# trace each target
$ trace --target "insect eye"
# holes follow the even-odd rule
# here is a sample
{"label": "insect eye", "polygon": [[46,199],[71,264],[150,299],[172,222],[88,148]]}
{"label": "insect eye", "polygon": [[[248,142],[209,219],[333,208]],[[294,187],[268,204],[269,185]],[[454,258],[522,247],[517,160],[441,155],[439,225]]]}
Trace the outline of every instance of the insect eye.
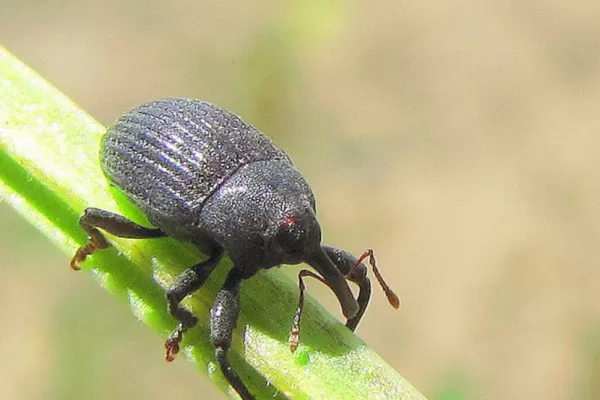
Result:
{"label": "insect eye", "polygon": [[296,223],[297,225],[297,219],[294,217],[289,216],[285,218],[281,224],[281,227],[293,227]]}
{"label": "insect eye", "polygon": [[275,239],[278,245],[289,256],[301,255],[304,250],[304,244],[307,232],[305,228],[297,218],[293,217],[286,217],[279,225]]}

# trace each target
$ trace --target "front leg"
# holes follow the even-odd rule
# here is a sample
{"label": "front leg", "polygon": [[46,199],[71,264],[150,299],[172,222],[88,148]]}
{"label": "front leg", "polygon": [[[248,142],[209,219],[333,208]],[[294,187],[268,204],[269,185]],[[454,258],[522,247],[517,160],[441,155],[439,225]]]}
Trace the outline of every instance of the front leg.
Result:
{"label": "front leg", "polygon": [[289,339],[290,350],[294,352],[296,351],[300,342],[300,328],[301,320],[304,304],[304,294],[306,287],[303,278],[306,277],[311,277],[316,279],[323,283],[323,284],[328,285],[327,281],[323,278],[317,274],[309,270],[304,269],[299,272],[298,276],[299,290],[299,296],[298,305],[295,313],[293,319],[293,323]]}
{"label": "front leg", "polygon": [[[361,262],[367,258],[379,283],[382,287],[391,305],[395,308],[399,307],[400,302],[397,296],[389,287],[383,279],[377,267],[374,255],[372,250],[367,250],[358,258],[343,250],[328,246],[322,246],[323,250],[333,263],[346,279],[359,285],[359,294],[356,300],[359,307],[357,313],[351,318],[347,320],[346,326],[353,331],[355,330],[365,312],[370,300],[371,292],[371,284],[367,274],[367,266]],[[295,352],[300,342],[300,326],[304,303],[304,292],[306,288],[304,282],[304,277],[312,277],[329,286],[329,283],[321,276],[308,270],[301,270],[298,275],[299,293],[299,299],[297,308],[293,318],[293,322],[291,332],[289,337],[290,351]]]}
{"label": "front leg", "polygon": [[381,286],[388,299],[389,303],[395,308],[399,308],[400,302],[398,297],[386,283],[380,273],[376,265],[376,261],[372,250],[367,250],[358,258],[343,250],[328,246],[322,246],[323,250],[347,279],[355,283],[359,286],[359,294],[357,300],[359,307],[358,313],[352,318],[347,320],[346,326],[353,331],[355,330],[365,312],[370,300],[371,290],[371,286],[370,281],[367,275],[367,266],[361,262],[368,258],[370,264],[373,270],[374,275]]}
{"label": "front leg", "polygon": [[[371,284],[367,274],[367,267],[361,261],[346,251],[328,246],[321,246],[325,253],[346,279],[359,285],[359,294],[357,300],[359,308],[355,316],[347,320],[346,325],[349,329],[354,330],[364,314],[370,300],[371,292]],[[301,332],[300,328],[301,320],[304,304],[304,292],[306,288],[303,279],[305,277],[312,277],[329,286],[328,282],[321,276],[308,270],[301,270],[298,275],[299,293],[299,299],[295,314],[294,314],[292,327],[289,339],[290,351],[295,352],[299,345]]]}

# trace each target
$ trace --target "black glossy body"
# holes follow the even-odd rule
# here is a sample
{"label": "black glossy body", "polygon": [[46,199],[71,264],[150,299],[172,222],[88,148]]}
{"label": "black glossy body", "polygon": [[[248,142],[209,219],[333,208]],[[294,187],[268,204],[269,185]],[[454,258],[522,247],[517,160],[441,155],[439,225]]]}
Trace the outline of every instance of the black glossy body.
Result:
{"label": "black glossy body", "polygon": [[[102,141],[100,158],[102,168],[111,183],[118,187],[143,211],[155,228],[143,227],[121,216],[102,210],[89,207],[79,221],[88,234],[88,243],[78,249],[71,262],[74,269],[96,250],[108,247],[108,242],[98,228],[120,237],[137,238],[157,238],[168,236],[195,243],[209,258],[185,270],[173,283],[167,292],[169,311],[180,323],[166,343],[168,361],[177,354],[183,333],[195,325],[197,318],[179,304],[185,297],[202,287],[225,252],[232,258],[233,267],[215,300],[211,315],[211,341],[215,347],[215,356],[223,373],[243,399],[254,399],[243,382],[233,371],[227,360],[227,351],[231,343],[231,336],[240,310],[239,297],[240,284],[261,270],[284,264],[309,263],[319,274],[304,269],[299,273],[300,297],[290,338],[292,351],[298,346],[304,287],[303,278],[311,276],[327,284],[337,296],[349,328],[354,330],[365,311],[370,298],[371,288],[364,264],[358,259],[343,250],[321,245],[321,230],[316,218],[315,199],[308,184],[286,154],[264,135],[232,113],[205,102],[186,99],[162,99],[139,106],[124,114],[108,130]],[[355,300],[346,280],[359,284],[360,295]],[[371,264],[378,275],[371,251]],[[397,308],[398,298],[394,298],[391,302]]]}
{"label": "black glossy body", "polygon": [[271,140],[233,114],[207,103],[185,99],[164,99],[141,105],[121,116],[108,130],[101,143],[101,166],[108,178],[127,195],[148,217],[153,224],[172,236],[197,243],[202,246],[211,235],[198,223],[207,200],[231,177],[247,164],[262,161],[282,161],[285,166],[292,164],[286,154],[274,146]]}
{"label": "black glossy body", "polygon": [[[141,105],[122,115],[108,130],[101,143],[101,166],[107,177],[129,197],[146,215],[151,223],[169,236],[194,243],[208,255],[220,247],[226,251],[244,278],[252,277],[257,271],[285,263],[294,264],[309,260],[320,248],[321,233],[315,214],[315,200],[310,187],[285,153],[274,145],[270,139],[232,113],[208,103],[195,100],[179,99],[162,99]],[[332,288],[342,300],[343,313],[349,318],[357,312],[357,305],[341,274],[336,268],[313,266],[333,281]],[[295,224],[281,225],[292,219]]]}

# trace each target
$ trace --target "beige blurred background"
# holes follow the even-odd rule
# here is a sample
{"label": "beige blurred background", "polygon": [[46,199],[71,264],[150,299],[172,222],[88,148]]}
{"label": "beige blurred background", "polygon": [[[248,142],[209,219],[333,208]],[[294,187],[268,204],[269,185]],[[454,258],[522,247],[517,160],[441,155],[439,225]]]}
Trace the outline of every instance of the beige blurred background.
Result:
{"label": "beige blurred background", "polygon": [[[174,95],[201,98],[233,110],[274,138],[292,157],[314,187],[326,241],[359,254],[365,247],[375,247],[381,269],[403,300],[403,308],[394,313],[378,290],[358,334],[430,399],[599,399],[600,391],[600,1],[553,2],[538,0],[516,2],[440,1],[245,1],[221,3],[212,1],[162,1],[0,0],[0,38],[3,44],[106,125],[131,106],[157,97]],[[89,275],[70,273],[67,255],[60,253],[6,205],[0,203],[0,319],[5,324],[0,342],[0,399],[165,399],[220,398],[220,394],[184,360],[168,365],[162,361],[161,340],[134,319],[125,306],[99,288]],[[309,290],[339,316],[334,297],[314,284]]]}

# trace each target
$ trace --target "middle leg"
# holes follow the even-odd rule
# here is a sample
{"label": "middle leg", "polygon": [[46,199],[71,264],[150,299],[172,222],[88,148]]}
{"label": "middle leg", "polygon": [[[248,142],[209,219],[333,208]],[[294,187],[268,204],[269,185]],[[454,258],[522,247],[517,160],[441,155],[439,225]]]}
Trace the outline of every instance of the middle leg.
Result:
{"label": "middle leg", "polygon": [[177,278],[168,290],[166,295],[168,303],[169,312],[180,322],[177,327],[165,342],[166,355],[165,357],[167,361],[173,361],[180,349],[180,344],[183,338],[183,334],[197,324],[197,318],[188,310],[180,305],[181,302],[184,298],[198,290],[206,281],[214,269],[218,264],[223,254],[223,250],[219,247],[215,247],[209,258],[187,269],[180,275]]}
{"label": "middle leg", "polygon": [[231,386],[233,387],[243,400],[255,400],[254,396],[250,393],[246,386],[232,368],[227,357],[227,353],[231,345],[232,339],[232,333],[236,325],[239,316],[240,308],[240,301],[239,296],[240,284],[243,278],[240,272],[234,266],[216,297],[214,305],[211,311],[211,341],[215,348],[215,356],[218,363],[223,374]]}

